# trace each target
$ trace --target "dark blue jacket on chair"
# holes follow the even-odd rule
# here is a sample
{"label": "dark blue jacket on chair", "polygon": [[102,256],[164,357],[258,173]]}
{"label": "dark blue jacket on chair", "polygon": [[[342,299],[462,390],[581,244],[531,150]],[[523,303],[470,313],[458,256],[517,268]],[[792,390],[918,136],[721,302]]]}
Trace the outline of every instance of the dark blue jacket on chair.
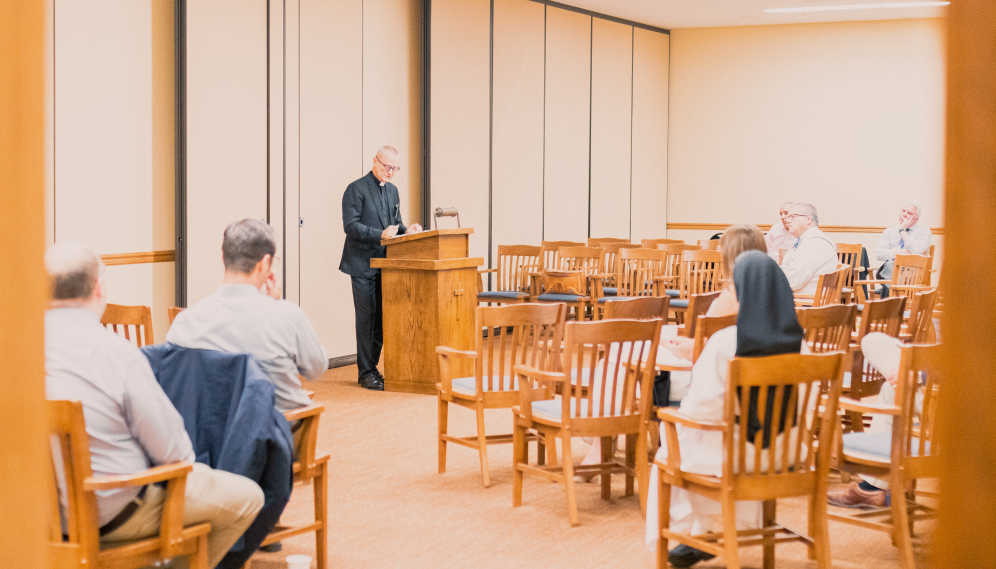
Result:
{"label": "dark blue jacket on chair", "polygon": [[152,368],[157,380],[182,417],[193,446],[197,461],[217,469],[245,476],[258,483],[265,494],[264,505],[254,521],[217,567],[224,569],[242,567],[277,523],[290,497],[293,483],[293,440],[288,422],[274,408],[274,387],[251,355],[183,348],[168,343],[146,347],[142,349]]}

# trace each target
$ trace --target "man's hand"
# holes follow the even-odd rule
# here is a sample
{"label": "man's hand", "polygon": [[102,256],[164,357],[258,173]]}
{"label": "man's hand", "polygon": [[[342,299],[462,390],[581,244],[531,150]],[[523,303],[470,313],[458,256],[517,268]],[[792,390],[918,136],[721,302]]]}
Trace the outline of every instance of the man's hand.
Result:
{"label": "man's hand", "polygon": [[407,229],[406,234],[414,234],[422,231],[423,229],[418,223],[410,225]]}
{"label": "man's hand", "polygon": [[903,230],[907,229],[916,223],[917,219],[916,217],[909,215],[904,213],[900,218],[900,229]]}
{"label": "man's hand", "polygon": [[384,230],[381,235],[381,240],[385,239],[392,238],[396,236],[399,228],[398,225],[391,225]]}
{"label": "man's hand", "polygon": [[282,297],[282,286],[277,283],[276,277],[275,273],[271,272],[266,280],[264,293],[268,295],[276,300],[280,300]]}

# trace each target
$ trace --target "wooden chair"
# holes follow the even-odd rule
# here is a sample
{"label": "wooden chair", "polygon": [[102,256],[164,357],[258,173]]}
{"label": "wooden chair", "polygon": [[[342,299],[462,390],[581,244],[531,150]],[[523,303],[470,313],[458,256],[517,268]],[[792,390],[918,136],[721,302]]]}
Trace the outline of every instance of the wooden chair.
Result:
{"label": "wooden chair", "polygon": [[854,329],[857,316],[857,307],[853,304],[844,305],[840,304],[819,307],[797,308],[796,312],[800,325],[804,331],[804,341],[812,353],[843,352],[848,352],[850,348],[851,335]]}
{"label": "wooden chair", "polygon": [[623,249],[635,249],[640,248],[640,245],[631,243],[606,243],[598,246],[603,250],[601,265],[601,272],[607,276],[603,279],[602,286],[602,294],[605,296],[613,296],[618,293],[616,292],[617,285],[614,279],[614,273],[618,271],[617,264],[619,256],[619,252]]}
{"label": "wooden chair", "polygon": [[[866,279],[853,281],[858,293],[858,304],[862,304],[867,300],[881,298],[883,285],[889,286],[890,295],[897,296],[905,296],[911,290],[921,290],[929,288],[930,275],[929,268],[932,263],[931,257],[924,255],[896,254],[892,276],[890,280],[874,279]],[[868,291],[866,296],[865,289],[862,285],[868,285]]]}
{"label": "wooden chair", "polygon": [[667,254],[667,258],[665,262],[664,276],[660,278],[661,283],[665,290],[666,294],[675,298],[679,297],[678,282],[680,278],[681,264],[684,251],[693,250],[701,250],[702,246],[696,245],[674,244],[668,244],[666,245],[659,245],[657,249],[664,250]]}
{"label": "wooden chair", "polygon": [[[870,332],[881,332],[895,338],[899,338],[906,300],[905,296],[865,302],[861,314],[857,332],[852,335],[851,351],[853,357],[850,372],[844,373],[843,395],[855,399],[860,399],[878,394],[884,378],[878,371],[865,361],[861,349],[861,340]],[[867,419],[856,413],[846,412],[843,423],[846,431],[863,431]]]}
{"label": "wooden chair", "polygon": [[112,304],[108,304],[101,318],[101,324],[130,341],[134,341],[138,347],[142,347],[154,344],[151,314],[151,309],[147,306],[128,306]]}
{"label": "wooden chair", "polygon": [[681,269],[679,275],[678,298],[671,301],[671,307],[675,315],[675,321],[679,324],[683,323],[685,314],[690,302],[690,296],[719,291],[722,287],[723,264],[721,252],[712,250],[694,250],[682,252]]}
{"label": "wooden chair", "polygon": [[[658,296],[659,283],[656,279],[663,274],[667,254],[661,250],[638,248],[628,248],[620,250],[614,273],[603,273],[604,279],[599,279],[594,282],[593,297],[594,315],[595,319],[600,319],[600,313],[606,304],[611,302],[620,297],[635,297]],[[615,285],[616,294],[612,296],[606,296],[603,291],[602,281],[612,281]]]}
{"label": "wooden chair", "polygon": [[842,303],[842,289],[845,282],[847,274],[851,273],[852,269],[848,266],[839,266],[836,271],[820,275],[818,277],[816,289],[813,295],[794,294],[796,306],[809,306],[816,307]]}
{"label": "wooden chair", "polygon": [[[831,569],[826,505],[830,452],[841,385],[842,353],[828,354],[792,354],[751,358],[735,358],[730,362],[723,421],[705,421],[693,419],[672,408],[659,410],[658,416],[664,421],[669,452],[665,462],[655,461],[660,473],[658,565],[659,569],[667,568],[668,541],[673,540],[724,558],[727,567],[739,569],[739,546],[763,545],[764,568],[774,568],[774,543],[798,540],[807,544],[821,569]],[[678,487],[721,503],[723,515],[723,531],[698,535],[679,534],[669,530],[671,487]],[[723,434],[723,459],[721,477],[681,471],[681,451],[676,424],[686,428],[718,432]],[[776,499],[809,495],[809,530],[812,537],[800,535],[776,523]],[[763,501],[763,529],[736,531],[735,503],[741,500]],[[748,412],[750,397],[737,397],[740,392],[756,394],[757,415],[762,427],[750,442],[738,425]],[[784,425],[784,433],[773,439],[767,448],[763,447],[764,432],[777,433],[779,425]]]}
{"label": "wooden chair", "polygon": [[605,303],[602,320],[615,319],[634,319],[643,320],[656,318],[667,319],[669,308],[669,297],[647,296],[641,297],[626,298]]}
{"label": "wooden chair", "polygon": [[587,240],[587,247],[600,247],[605,244],[622,243],[631,243],[631,239],[621,238],[613,238],[609,237],[603,238],[593,238],[589,237]]}
{"label": "wooden chair", "polygon": [[[600,473],[602,499],[610,500],[611,474],[621,472],[626,474],[626,495],[633,495],[634,475],[639,481],[641,509],[645,508],[649,472],[644,458],[647,454],[647,432],[656,354],[660,338],[661,320],[619,320],[568,323],[560,371],[546,371],[524,364],[515,365],[515,372],[519,377],[520,402],[513,409],[514,422],[513,447],[513,506],[521,506],[523,474],[534,474],[565,485],[570,525],[578,525],[574,474]],[[527,454],[527,437],[532,431],[545,440],[561,438],[563,466],[529,464]],[[575,467],[571,459],[572,436],[601,437],[601,464]],[[612,454],[612,438],[626,434],[625,462],[618,463]],[[616,361],[599,355],[616,353]],[[559,386],[563,397],[551,398]],[[593,378],[584,386],[584,377]],[[594,380],[601,374],[602,382]]]}
{"label": "wooden chair", "polygon": [[[77,401],[46,401],[49,439],[57,439],[60,447],[53,464],[50,491],[50,568],[127,569],[161,564],[175,557],[188,556],[191,569],[208,569],[207,535],[211,528],[210,523],[183,527],[186,476],[194,469],[190,463],[177,463],[156,467],[130,475],[93,477],[89,444],[82,404]],[[97,492],[129,488],[139,488],[154,483],[165,483],[165,494],[159,535],[112,548],[101,549],[97,505]],[[59,511],[59,493],[56,482],[56,470],[60,466],[65,475],[67,537],[63,537]]]}
{"label": "wooden chair", "polygon": [[537,292],[543,290],[543,278],[545,270],[561,270],[560,255],[560,249],[563,247],[583,247],[586,243],[567,241],[543,241],[541,244],[541,250],[538,267],[533,272],[529,273],[530,297],[534,299]]}
{"label": "wooden chair", "polygon": [[[478,303],[482,302],[498,304],[511,304],[529,301],[529,273],[536,271],[539,265],[539,259],[542,251],[541,247],[522,245],[499,245],[497,249],[498,257],[498,264],[496,268],[478,271]],[[483,274],[495,273],[496,280],[491,291],[485,291],[483,283]]]}
{"label": "wooden chair", "polygon": [[298,526],[285,526],[279,525],[261,542],[261,547],[275,543],[302,534],[314,532],[316,539],[316,553],[317,569],[328,569],[327,551],[329,518],[328,514],[329,454],[316,458],[319,420],[325,409],[322,405],[313,405],[284,412],[285,419],[289,422],[301,421],[297,428],[299,443],[294,450],[295,456],[293,465],[294,485],[312,485],[314,497],[314,521]]}
{"label": "wooden chair", "polygon": [[[509,366],[524,364],[543,371],[560,369],[559,352],[563,336],[566,308],[564,304],[540,305],[534,303],[500,307],[477,307],[477,328],[487,327],[487,337],[478,334],[474,351],[463,351],[444,346],[436,347],[440,364],[441,382],[437,384],[438,400],[438,467],[440,473],[445,473],[447,443],[450,442],[478,450],[483,484],[490,487],[489,465],[487,455],[487,444],[512,443],[512,435],[487,435],[485,431],[485,409],[509,409],[519,402],[518,380]],[[448,407],[450,403],[474,410],[477,418],[477,436],[458,437],[448,434]],[[473,361],[475,374],[471,377],[453,377],[453,362],[460,359]]]}
{"label": "wooden chair", "polygon": [[709,317],[702,314],[697,317],[697,323],[694,327],[694,340],[692,358],[693,364],[697,361],[709,339],[717,332],[724,329],[737,324],[737,314],[722,316]]}
{"label": "wooden chair", "polygon": [[547,269],[543,274],[542,289],[535,287],[531,294],[535,302],[564,302],[574,309],[574,318],[580,321],[587,318],[594,299],[593,290],[596,285],[595,280],[599,278],[602,255],[602,248],[590,247],[561,247],[558,253],[560,265],[559,270]]}
{"label": "wooden chair", "polygon": [[720,239],[711,239],[709,240],[699,240],[698,243],[704,249],[718,251],[720,247],[719,242],[720,244]]}
{"label": "wooden chair", "polygon": [[676,239],[643,239],[641,242],[641,247],[644,248],[657,249],[659,245],[674,244],[683,244],[686,242],[684,240]]}
{"label": "wooden chair", "polygon": [[169,324],[171,325],[175,319],[178,314],[184,310],[184,308],[176,307],[169,307],[168,310],[168,314]]}
{"label": "wooden chair", "polygon": [[[862,474],[889,481],[892,505],[849,515],[829,514],[830,519],[890,533],[898,548],[902,569],[915,569],[911,538],[914,522],[936,517],[936,510],[916,502],[917,495],[936,498],[936,494],[916,490],[917,479],[939,477],[943,458],[939,451],[937,418],[941,349],[939,345],[902,347],[894,405],[865,402],[849,398],[841,398],[841,409],[856,413],[873,413],[893,416],[891,433],[851,433],[843,435],[841,469],[852,474]],[[922,413],[916,413],[916,392],[923,392]]]}
{"label": "wooden chair", "polygon": [[903,342],[918,344],[934,343],[933,316],[938,297],[937,289],[928,291],[915,293],[908,297],[909,303],[907,322],[904,326],[905,330],[900,332],[899,337]]}
{"label": "wooden chair", "polygon": [[694,338],[699,317],[705,316],[714,301],[721,295],[722,291],[716,291],[712,292],[689,296],[686,313],[685,324],[678,325],[678,334],[683,335],[690,338]]}
{"label": "wooden chair", "polygon": [[837,243],[836,245],[839,264],[851,267],[851,270],[846,276],[842,291],[843,295],[843,302],[848,303],[857,296],[854,291],[854,280],[858,278],[858,274],[866,270],[866,268],[859,265],[861,257],[862,244],[851,244]]}

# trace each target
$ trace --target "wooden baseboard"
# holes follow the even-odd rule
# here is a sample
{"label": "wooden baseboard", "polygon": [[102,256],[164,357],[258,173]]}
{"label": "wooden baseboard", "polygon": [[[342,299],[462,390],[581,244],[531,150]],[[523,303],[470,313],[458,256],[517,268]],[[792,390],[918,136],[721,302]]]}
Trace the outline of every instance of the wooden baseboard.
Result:
{"label": "wooden baseboard", "polygon": [[142,264],[164,262],[175,262],[175,250],[163,250],[161,251],[155,251],[115,254],[101,255],[102,262],[107,266]]}

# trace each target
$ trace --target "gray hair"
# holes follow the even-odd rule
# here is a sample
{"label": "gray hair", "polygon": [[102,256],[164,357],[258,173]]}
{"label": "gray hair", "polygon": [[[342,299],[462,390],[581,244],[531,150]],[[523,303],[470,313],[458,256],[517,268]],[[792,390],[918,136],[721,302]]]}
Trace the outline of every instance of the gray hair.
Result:
{"label": "gray hair", "polygon": [[225,230],[222,247],[224,265],[226,270],[247,274],[251,273],[257,264],[267,255],[273,256],[276,251],[273,229],[265,222],[255,219],[245,219],[230,224]]}
{"label": "gray hair", "polygon": [[398,157],[399,153],[397,149],[391,146],[383,146],[377,150],[376,156],[378,159],[382,157],[390,155],[394,157]]}
{"label": "gray hair", "polygon": [[908,205],[914,207],[917,213],[917,218],[922,217],[923,213],[922,207],[919,201],[915,199],[908,199],[903,203],[901,207],[904,207]]}
{"label": "gray hair", "polygon": [[66,242],[52,245],[46,252],[44,259],[46,269],[50,278],[50,283],[53,300],[88,300],[93,294],[101,272],[103,265],[98,256],[84,244],[75,242]]}
{"label": "gray hair", "polygon": [[819,225],[818,215],[816,209],[813,205],[806,203],[794,203],[791,209],[794,210],[799,210],[799,213],[807,216],[812,218],[814,227]]}

